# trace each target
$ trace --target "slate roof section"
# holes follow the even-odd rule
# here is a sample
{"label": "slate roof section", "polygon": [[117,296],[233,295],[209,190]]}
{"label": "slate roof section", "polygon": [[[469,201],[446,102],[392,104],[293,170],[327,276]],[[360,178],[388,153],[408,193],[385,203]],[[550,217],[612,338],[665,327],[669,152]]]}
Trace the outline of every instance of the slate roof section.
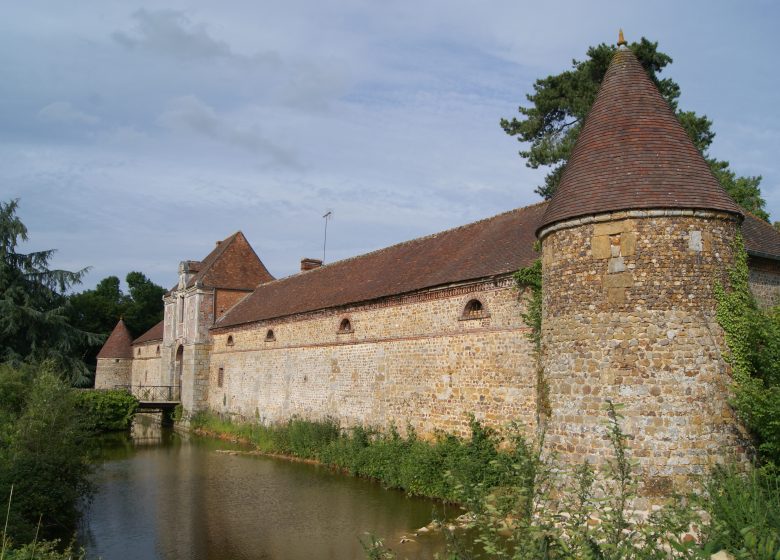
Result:
{"label": "slate roof section", "polygon": [[132,337],[123,320],[121,317],[98,354],[96,358],[107,358],[111,359],[122,358],[133,358],[131,343],[132,345]]}
{"label": "slate roof section", "polygon": [[[188,280],[187,288],[191,287],[198,283],[207,288],[217,288],[243,290],[252,290],[259,284],[270,281],[274,279],[248,242],[242,232],[239,231],[217,243],[216,247],[201,261],[189,261],[190,270],[197,272]],[[170,291],[178,290],[178,286],[174,286]]]}
{"label": "slate roof section", "polygon": [[675,208],[719,210],[739,214],[741,210],[720,185],[672,111],[631,51],[621,47],[613,58],[562,176],[561,182],[539,227],[581,216],[620,210],[650,208]]}
{"label": "slate roof section", "polygon": [[155,341],[160,341],[163,339],[164,329],[164,320],[162,320],[147,331],[137,338],[132,342],[133,345],[145,343]]}
{"label": "slate roof section", "polygon": [[261,285],[224,315],[212,328],[221,328],[376,299],[454,283],[490,277],[513,272],[532,263],[539,256],[534,250],[535,232],[548,203],[539,203],[446,231],[416,239]]}
{"label": "slate roof section", "polygon": [[745,211],[745,218],[742,224],[742,230],[746,250],[749,255],[780,260],[780,233],[771,225],[767,222]]}

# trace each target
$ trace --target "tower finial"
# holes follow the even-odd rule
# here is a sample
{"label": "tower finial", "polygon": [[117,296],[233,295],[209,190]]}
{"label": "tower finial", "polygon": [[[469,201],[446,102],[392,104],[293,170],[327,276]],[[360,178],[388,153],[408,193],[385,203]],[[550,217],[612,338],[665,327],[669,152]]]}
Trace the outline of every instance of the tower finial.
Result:
{"label": "tower finial", "polygon": [[619,36],[617,44],[618,47],[627,45],[627,43],[624,37],[623,31],[622,28],[619,31]]}

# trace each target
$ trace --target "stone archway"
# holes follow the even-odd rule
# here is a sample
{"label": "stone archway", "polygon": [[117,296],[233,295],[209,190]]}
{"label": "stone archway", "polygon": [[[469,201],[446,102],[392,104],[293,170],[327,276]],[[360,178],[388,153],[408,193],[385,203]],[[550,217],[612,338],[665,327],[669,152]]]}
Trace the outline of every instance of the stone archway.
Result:
{"label": "stone archway", "polygon": [[176,352],[175,359],[174,385],[181,391],[181,385],[183,366],[183,354],[184,350],[183,345],[179,345]]}

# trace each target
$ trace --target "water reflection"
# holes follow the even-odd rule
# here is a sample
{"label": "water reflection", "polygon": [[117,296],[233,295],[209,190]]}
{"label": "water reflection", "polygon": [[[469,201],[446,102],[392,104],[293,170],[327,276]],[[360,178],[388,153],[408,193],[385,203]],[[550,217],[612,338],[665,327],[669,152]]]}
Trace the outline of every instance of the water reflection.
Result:
{"label": "water reflection", "polygon": [[[365,557],[357,538],[368,531],[386,537],[389,542],[397,543],[400,536],[430,522],[434,501],[407,498],[400,492],[384,490],[377,484],[332,473],[325,468],[267,458],[217,453],[215,449],[225,449],[230,444],[184,435],[160,427],[152,420],[144,419],[136,423],[132,436],[103,440],[101,454],[103,462],[95,477],[98,491],[84,521],[81,536],[90,558],[119,559],[127,558],[162,559],[345,559]],[[401,558],[430,558],[442,546],[439,535],[420,535],[415,542],[393,546]]]}

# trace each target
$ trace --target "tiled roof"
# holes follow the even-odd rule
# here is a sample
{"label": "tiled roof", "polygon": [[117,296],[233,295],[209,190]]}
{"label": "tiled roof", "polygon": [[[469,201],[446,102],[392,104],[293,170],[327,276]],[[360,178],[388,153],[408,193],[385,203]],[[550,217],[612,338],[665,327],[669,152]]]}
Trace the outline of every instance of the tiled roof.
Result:
{"label": "tiled roof", "polygon": [[98,354],[96,358],[133,358],[131,343],[132,345],[132,337],[121,317]]}
{"label": "tiled roof", "polygon": [[765,221],[749,213],[745,212],[745,218],[742,224],[742,230],[746,250],[750,255],[775,259],[780,260],[780,233],[771,225]]}
{"label": "tiled roof", "polygon": [[213,328],[219,328],[365,301],[423,289],[514,272],[519,268],[531,264],[538,255],[533,249],[535,238],[534,234],[547,204],[539,203],[446,231],[406,242],[360,256],[340,261],[258,286],[254,292],[245,298],[223,316]]}
{"label": "tiled roof", "polygon": [[672,111],[631,51],[620,48],[613,58],[563,174],[558,188],[539,227],[563,220],[591,214],[630,209],[655,208],[675,208],[720,210],[740,214],[741,210],[720,185]]}
{"label": "tiled roof", "polygon": [[134,345],[154,341],[158,341],[163,339],[164,327],[164,320],[162,320],[147,331],[137,338],[131,343]]}
{"label": "tiled roof", "polygon": [[[187,288],[191,287],[198,283],[205,287],[216,288],[246,290],[253,290],[258,284],[270,281],[274,279],[252,248],[241,231],[240,231],[217,243],[216,247],[201,261],[189,261],[190,271],[197,272],[188,280]],[[177,290],[179,286],[174,286],[171,291]]]}

